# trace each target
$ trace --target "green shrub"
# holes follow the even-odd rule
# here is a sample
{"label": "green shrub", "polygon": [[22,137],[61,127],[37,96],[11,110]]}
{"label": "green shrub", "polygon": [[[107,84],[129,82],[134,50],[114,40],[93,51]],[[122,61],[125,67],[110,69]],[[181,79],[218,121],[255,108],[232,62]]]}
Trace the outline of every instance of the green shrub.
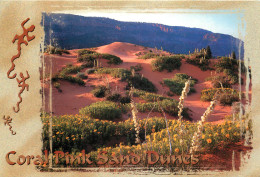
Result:
{"label": "green shrub", "polygon": [[92,53],[94,54],[83,54],[79,56],[78,55],[77,61],[80,62],[87,62],[91,63],[92,62],[93,63],[95,59],[99,58],[98,57],[97,53]]}
{"label": "green shrub", "polygon": [[138,65],[132,66],[131,65],[130,70],[133,70],[137,72],[142,70],[144,68],[140,65],[142,64],[136,64]]}
{"label": "green shrub", "polygon": [[120,107],[115,103],[108,101],[101,101],[103,102],[99,102],[93,103],[90,105],[86,107],[79,110],[79,112],[80,114],[89,116],[92,118],[96,118],[104,120],[113,120],[119,118],[121,118],[121,114],[122,114]]}
{"label": "green shrub", "polygon": [[146,78],[139,75],[140,74],[135,74],[134,78],[133,76],[132,76],[127,79],[128,84],[126,89],[128,89],[132,86],[137,89],[138,89],[150,92],[156,92],[157,90],[153,83]]}
{"label": "green shrub", "polygon": [[152,53],[154,52],[151,52],[147,53],[138,57],[138,59],[148,59],[155,58],[160,56],[160,54]]}
{"label": "green shrub", "polygon": [[230,105],[234,102],[239,101],[239,95],[237,91],[233,89],[229,88],[223,88],[225,89],[218,88],[214,88],[212,89],[208,89],[202,90],[201,95],[201,100],[204,101],[212,101],[212,100],[214,96],[217,91],[220,93],[219,100],[222,105]]}
{"label": "green shrub", "polygon": [[[223,88],[231,88],[231,84],[229,82],[228,78],[224,76],[212,76],[214,77],[209,77],[204,80],[209,81],[211,81],[213,85],[214,88],[221,88],[223,86]],[[221,85],[222,83],[222,86]]]}
{"label": "green shrub", "polygon": [[45,51],[46,53],[53,54],[57,54],[62,55],[63,53],[68,54],[69,54],[71,53],[67,50],[56,47],[49,45],[48,45]]}
{"label": "green shrub", "polygon": [[92,74],[97,70],[95,69],[88,69],[84,72],[87,74]]}
{"label": "green shrub", "polygon": [[238,60],[229,58],[227,57],[221,57],[223,58],[219,59],[217,63],[215,64],[216,70],[218,73],[223,72],[228,78],[231,84],[237,84],[239,80],[238,74],[239,70],[239,62],[241,62],[241,72],[244,73],[246,69],[243,61]]}
{"label": "green shrub", "polygon": [[130,71],[122,68],[100,68],[96,70],[97,75],[98,74],[110,74],[112,77],[117,78],[121,78],[121,81],[126,81],[128,84],[126,88],[127,89],[128,89],[132,86],[138,89],[139,89],[151,92],[156,92],[157,90],[153,83],[146,78],[139,75],[140,74],[135,74],[135,76],[132,76]]}
{"label": "green shrub", "polygon": [[166,99],[169,100],[175,100],[171,98],[164,97],[161,95],[153,93],[147,92],[142,90],[134,89],[133,94],[134,97],[139,97],[144,100],[148,102],[153,102],[158,100],[161,101]]}
{"label": "green shrub", "polygon": [[121,97],[120,101],[121,105],[122,103],[123,105],[131,102],[131,98],[128,96],[123,96],[125,97]]}
{"label": "green shrub", "polygon": [[[185,82],[191,77],[186,74],[180,73],[176,73],[174,77],[170,79],[163,79],[164,84],[170,88],[170,90],[173,94],[180,95],[181,95],[183,89],[185,85]],[[195,91],[194,87],[193,87],[194,85],[197,81],[197,79],[191,79],[190,89],[189,93],[194,93]]]}
{"label": "green shrub", "polygon": [[186,61],[187,63],[197,66],[203,71],[210,70],[211,68],[209,67],[210,61],[208,59],[198,58],[193,59],[187,58]]}
{"label": "green shrub", "polygon": [[90,92],[96,97],[100,98],[105,97],[108,93],[108,88],[105,86],[99,86],[97,87]]}
{"label": "green shrub", "polygon": [[88,78],[87,74],[86,76],[84,72],[79,72],[78,74],[77,72],[77,77],[81,78],[82,79],[87,79]]}
{"label": "green shrub", "polygon": [[120,64],[124,61],[120,59],[122,58],[120,58],[114,55],[103,53],[102,56],[102,58],[109,60],[108,63],[111,64],[119,65]]}
{"label": "green shrub", "polygon": [[164,70],[168,70],[166,71],[170,72],[175,69],[179,69],[180,68],[182,63],[181,64],[181,59],[180,57],[172,56],[162,56],[164,57],[159,57],[155,59],[157,60],[152,61],[152,70],[155,71],[160,71],[160,72]]}
{"label": "green shrub", "polygon": [[78,55],[90,54],[97,53],[95,51],[87,49],[80,49],[82,50],[78,50]]}
{"label": "green shrub", "polygon": [[117,93],[115,93],[113,94],[108,96],[107,99],[108,101],[119,102],[121,99],[121,95]]}
{"label": "green shrub", "polygon": [[112,77],[117,78],[121,78],[122,81],[124,81],[131,76],[131,72],[128,70],[121,68],[101,68],[97,69],[95,73],[98,74],[110,74]]}
{"label": "green shrub", "polygon": [[103,53],[103,54],[95,52],[96,51],[89,50],[85,50],[85,49],[83,50],[79,50],[78,52],[78,56],[77,61],[79,62],[83,62],[87,63],[91,68],[93,64],[94,66],[94,60],[99,59],[97,58],[102,58],[110,61],[107,62],[110,64],[115,64],[117,65],[122,63],[123,61],[118,57],[114,55]]}
{"label": "green shrub", "polygon": [[72,64],[68,64],[68,66],[67,64],[65,68],[64,66],[60,72],[62,74],[75,74],[79,72],[81,72],[79,71],[83,68],[80,66],[73,66]]}
{"label": "green shrub", "polygon": [[[136,103],[136,107],[139,112],[150,112],[154,106],[153,112],[161,112],[160,106],[166,113],[167,113],[171,115],[172,116],[178,116],[178,102],[175,100],[170,100],[167,99],[157,102],[139,103]],[[191,120],[188,113],[188,108],[184,108],[182,115],[186,118],[190,120]]]}
{"label": "green shrub", "polygon": [[77,77],[75,77],[66,75],[60,78],[59,79],[68,81],[72,83],[76,83],[81,86],[84,86],[85,84],[85,83],[81,78]]}

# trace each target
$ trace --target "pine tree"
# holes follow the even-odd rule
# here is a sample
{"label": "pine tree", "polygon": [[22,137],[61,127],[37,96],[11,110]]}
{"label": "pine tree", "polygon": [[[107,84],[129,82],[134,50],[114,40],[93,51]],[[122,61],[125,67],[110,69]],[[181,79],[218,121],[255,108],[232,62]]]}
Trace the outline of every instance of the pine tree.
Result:
{"label": "pine tree", "polygon": [[233,59],[236,59],[236,55],[234,51],[233,51],[231,55],[232,60]]}
{"label": "pine tree", "polygon": [[212,53],[210,47],[211,46],[207,46],[206,51],[206,57],[204,58],[208,59],[212,58]]}

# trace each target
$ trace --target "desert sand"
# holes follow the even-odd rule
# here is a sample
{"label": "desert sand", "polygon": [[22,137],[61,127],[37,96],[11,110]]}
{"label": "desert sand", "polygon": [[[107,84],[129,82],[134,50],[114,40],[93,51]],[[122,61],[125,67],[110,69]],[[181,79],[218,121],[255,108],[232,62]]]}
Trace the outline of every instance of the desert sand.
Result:
{"label": "desert sand", "polygon": [[[198,121],[207,108],[211,104],[208,102],[204,102],[200,101],[200,94],[203,89],[212,87],[209,81],[205,81],[206,77],[218,75],[213,71],[202,71],[197,66],[191,65],[182,60],[182,65],[180,70],[175,70],[172,72],[163,71],[163,72],[152,71],[150,64],[153,59],[140,59],[135,55],[139,52],[146,52],[153,49],[128,43],[119,42],[115,42],[108,45],[98,47],[96,51],[102,53],[107,53],[115,55],[119,57],[123,60],[123,63],[119,65],[109,65],[105,59],[101,61],[103,67],[123,68],[130,69],[130,67],[139,64],[144,68],[139,73],[151,81],[158,89],[158,94],[162,94],[166,96],[166,92],[170,89],[168,87],[164,87],[159,83],[165,78],[172,78],[177,73],[186,73],[194,78],[198,79],[198,83],[193,87],[196,89],[196,93],[189,94],[185,101],[184,107],[189,107],[191,111],[190,115],[194,121]],[[90,93],[94,86],[101,85],[105,85],[104,80],[95,74],[90,74],[88,79],[84,80],[86,83],[85,87],[74,84],[64,81],[61,82],[61,86],[62,92],[58,92],[56,88],[52,87],[52,111],[54,115],[71,114],[77,114],[80,108],[87,106],[95,102],[104,100],[104,98],[96,98]],[[67,64],[80,65],[77,62],[77,49],[73,50],[69,50],[70,54],[63,54],[62,56],[45,54],[44,59],[46,67],[46,73],[50,72],[51,61],[52,63],[52,74],[56,73]],[[225,106],[217,105],[214,110],[213,114],[210,116],[208,121],[213,122],[215,121],[219,122],[227,115],[233,114],[230,106]],[[109,79],[112,90],[117,90],[123,93],[126,83],[107,75],[105,76]],[[49,98],[50,93],[49,85],[50,81],[47,76],[45,80],[44,92],[45,98],[44,108],[47,112],[51,110]],[[139,113],[139,118],[145,118],[148,113]],[[152,113],[151,116],[162,116],[158,113]],[[175,100],[179,100],[179,96],[174,96]],[[173,117],[167,115],[167,118],[175,119]],[[241,86],[243,91],[244,91],[245,84]],[[128,118],[127,114],[122,118]]]}

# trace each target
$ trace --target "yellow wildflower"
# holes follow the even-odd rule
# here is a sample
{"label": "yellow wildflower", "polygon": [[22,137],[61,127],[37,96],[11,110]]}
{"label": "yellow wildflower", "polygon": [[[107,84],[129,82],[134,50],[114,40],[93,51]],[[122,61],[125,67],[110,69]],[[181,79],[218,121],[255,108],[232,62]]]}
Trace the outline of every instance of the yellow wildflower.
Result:
{"label": "yellow wildflower", "polygon": [[212,141],[211,139],[207,139],[207,143],[209,144],[213,142]]}

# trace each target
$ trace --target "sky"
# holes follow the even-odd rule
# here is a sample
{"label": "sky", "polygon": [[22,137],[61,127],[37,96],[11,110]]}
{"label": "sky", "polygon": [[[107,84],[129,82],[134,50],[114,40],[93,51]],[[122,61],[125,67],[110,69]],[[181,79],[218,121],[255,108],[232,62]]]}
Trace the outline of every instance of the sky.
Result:
{"label": "sky", "polygon": [[228,34],[238,38],[243,39],[245,26],[243,22],[243,13],[236,11],[214,11],[188,10],[181,9],[168,12],[160,12],[156,13],[146,12],[127,12],[129,13],[123,12],[109,12],[99,11],[101,12],[85,10],[69,11],[57,11],[53,13],[62,13],[79,15],[89,17],[105,17],[113,19],[120,21],[131,22],[138,22],[157,23],[172,26],[180,26],[205,29],[217,33]]}

